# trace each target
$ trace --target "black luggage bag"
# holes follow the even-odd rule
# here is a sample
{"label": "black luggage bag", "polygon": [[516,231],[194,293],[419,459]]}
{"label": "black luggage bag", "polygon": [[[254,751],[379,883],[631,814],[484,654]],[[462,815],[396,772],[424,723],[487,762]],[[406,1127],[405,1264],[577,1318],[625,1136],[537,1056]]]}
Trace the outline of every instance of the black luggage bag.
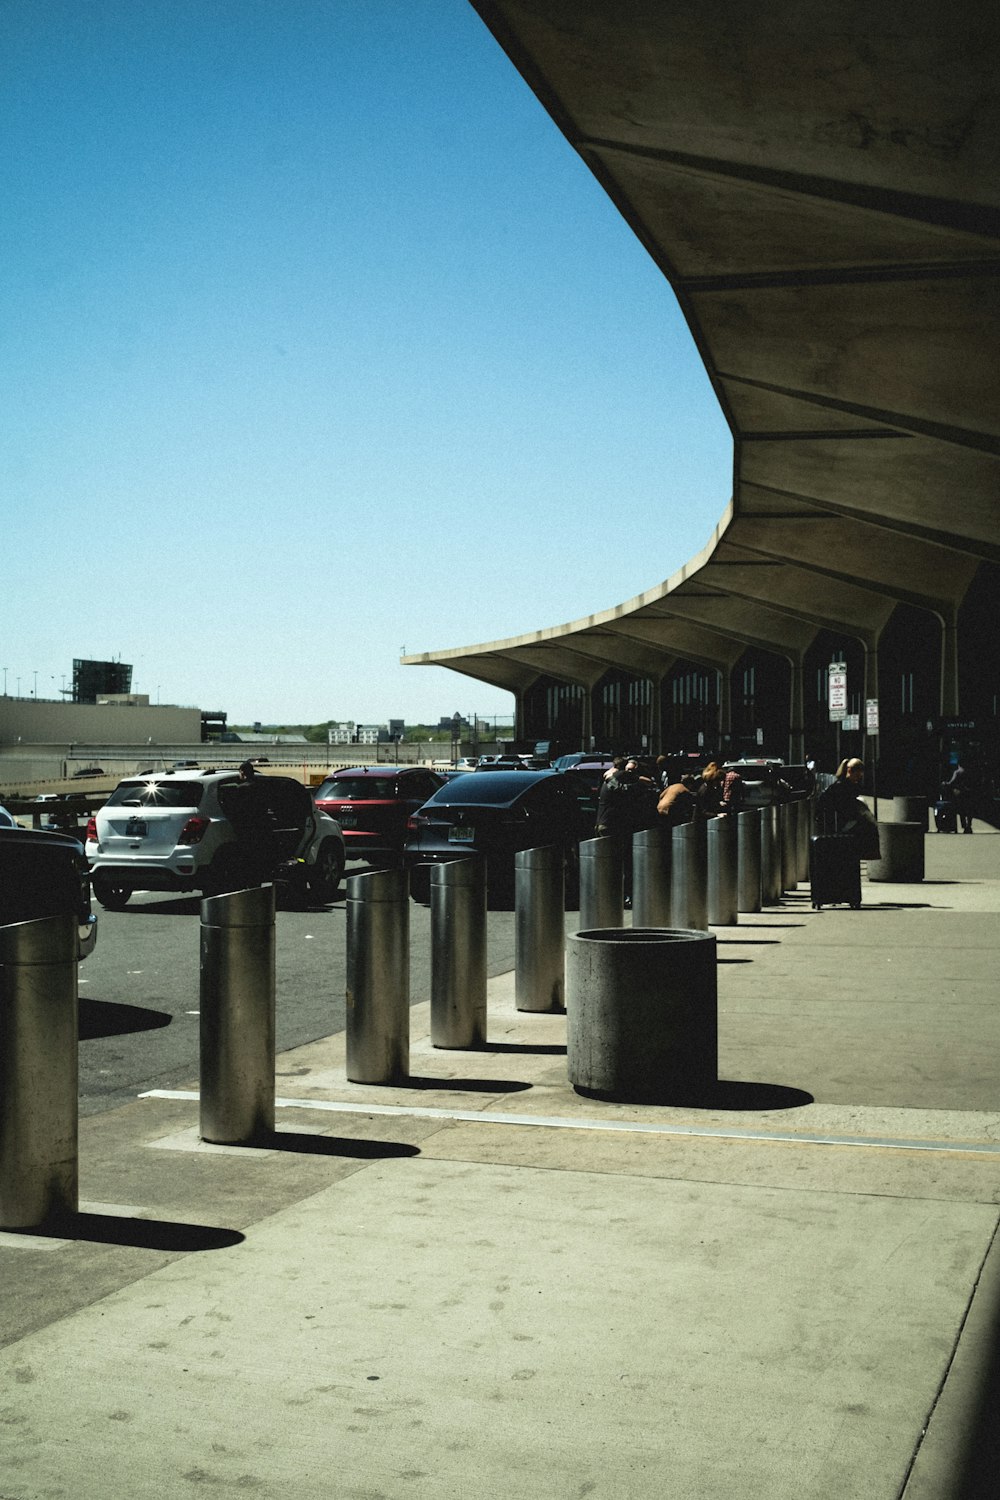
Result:
{"label": "black luggage bag", "polygon": [[935,803],[933,811],[936,831],[940,833],[955,833],[957,829],[957,810],[954,801],[943,799]]}
{"label": "black luggage bag", "polygon": [[810,839],[810,874],[812,907],[818,910],[825,905],[846,904],[856,909],[861,906],[861,887],[860,864],[857,841],[851,835],[817,835]]}

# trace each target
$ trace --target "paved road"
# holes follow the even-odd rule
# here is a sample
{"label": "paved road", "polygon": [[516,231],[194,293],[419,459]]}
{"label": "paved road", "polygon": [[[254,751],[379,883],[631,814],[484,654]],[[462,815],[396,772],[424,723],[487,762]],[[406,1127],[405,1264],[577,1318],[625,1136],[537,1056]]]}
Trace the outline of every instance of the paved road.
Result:
{"label": "paved road", "polygon": [[[123,912],[100,911],[99,940],[94,954],[80,966],[80,1112],[85,1116],[118,1106],[147,1088],[180,1086],[198,1077],[200,902],[140,892]],[[343,891],[333,906],[304,912],[280,910],[277,917],[277,1045],[279,1052],[345,1029],[346,909]],[[411,902],[411,999],[414,1004],[429,999],[429,909]],[[488,925],[488,972],[492,977],[513,967],[514,913],[491,910]],[[349,875],[364,867],[349,865]]]}

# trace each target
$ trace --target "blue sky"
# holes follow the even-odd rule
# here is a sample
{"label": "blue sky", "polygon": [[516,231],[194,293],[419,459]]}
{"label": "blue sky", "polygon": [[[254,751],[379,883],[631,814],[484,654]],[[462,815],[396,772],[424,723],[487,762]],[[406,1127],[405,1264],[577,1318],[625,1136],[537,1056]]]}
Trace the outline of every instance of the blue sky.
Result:
{"label": "blue sky", "polygon": [[731,493],[731,440],[669,287],[465,0],[0,0],[4,88],[0,96],[0,382],[0,508],[8,563],[0,608],[0,658],[9,691],[53,696],[80,655],[133,662],[136,688],[162,701],[227,709],[232,722],[381,721],[509,711],[509,695],[442,669],[400,667],[399,654],[466,645],[561,623],[613,605],[663,580],[706,542]]}

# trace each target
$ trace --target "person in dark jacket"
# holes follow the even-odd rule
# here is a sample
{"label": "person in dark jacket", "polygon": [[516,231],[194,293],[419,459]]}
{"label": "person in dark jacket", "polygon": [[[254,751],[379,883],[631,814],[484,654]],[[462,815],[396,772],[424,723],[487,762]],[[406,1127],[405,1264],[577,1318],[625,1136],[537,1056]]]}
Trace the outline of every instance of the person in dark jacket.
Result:
{"label": "person in dark jacket", "polygon": [[860,759],[851,758],[843,760],[837,770],[834,782],[822,793],[817,802],[816,813],[817,832],[825,835],[836,834],[847,835],[855,839],[860,859],[878,859],[880,853],[877,824],[860,795],[864,780],[865,768]]}

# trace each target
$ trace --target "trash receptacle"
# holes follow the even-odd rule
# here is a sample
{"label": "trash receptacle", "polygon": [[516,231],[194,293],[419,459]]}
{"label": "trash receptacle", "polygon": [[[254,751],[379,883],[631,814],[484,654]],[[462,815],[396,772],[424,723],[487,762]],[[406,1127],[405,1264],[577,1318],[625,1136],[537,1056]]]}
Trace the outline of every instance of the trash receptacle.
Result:
{"label": "trash receptacle", "polygon": [[569,1081],[575,1088],[625,1102],[690,1102],[709,1091],[717,1081],[717,984],[715,936],[702,931],[674,927],[585,930],[569,936],[566,954],[567,1045]]}

